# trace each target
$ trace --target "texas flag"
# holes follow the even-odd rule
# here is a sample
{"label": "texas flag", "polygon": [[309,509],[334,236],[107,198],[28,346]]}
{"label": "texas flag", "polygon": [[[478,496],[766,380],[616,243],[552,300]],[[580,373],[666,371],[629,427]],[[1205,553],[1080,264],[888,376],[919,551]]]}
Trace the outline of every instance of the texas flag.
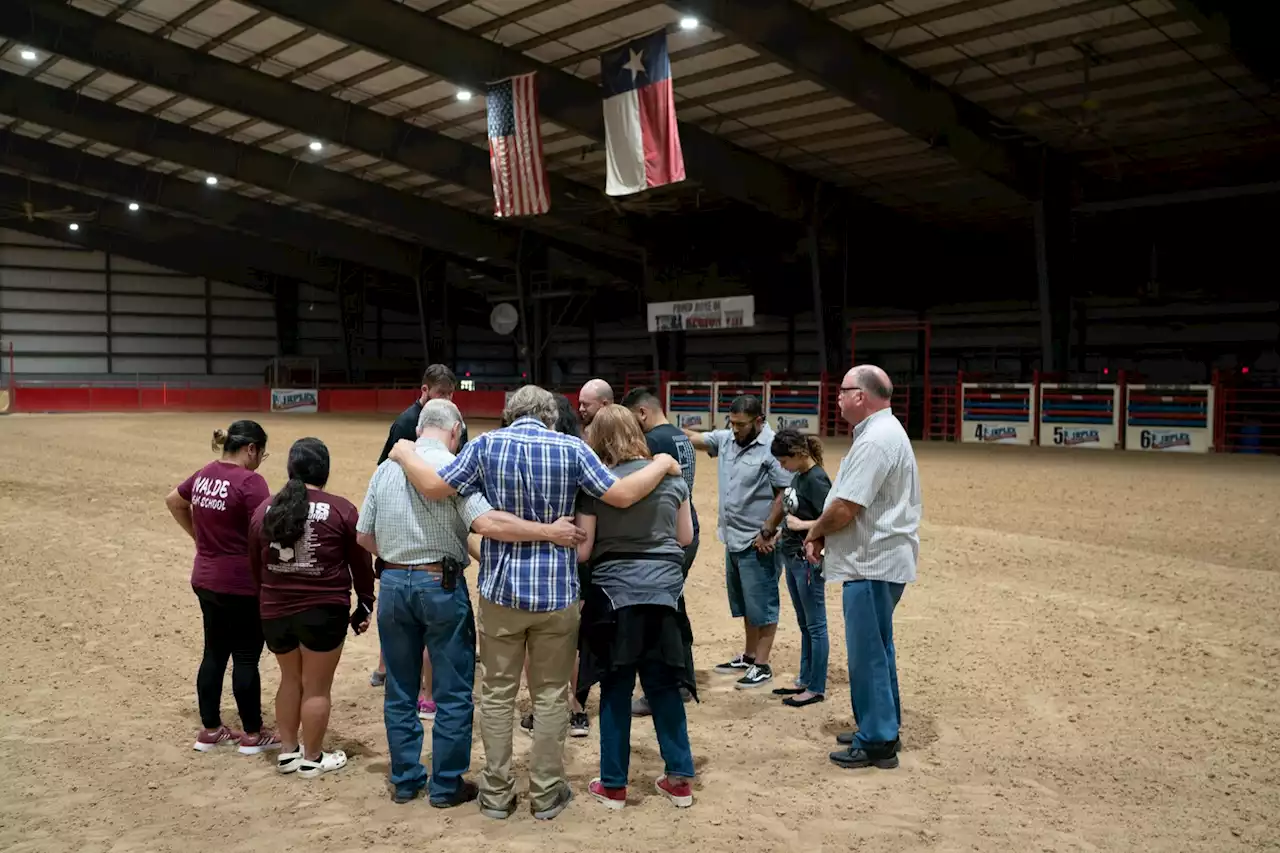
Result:
{"label": "texas flag", "polygon": [[685,180],[685,172],[676,116],[666,33],[660,30],[601,55],[601,70],[607,161],[606,193],[611,196],[629,195],[649,188]]}

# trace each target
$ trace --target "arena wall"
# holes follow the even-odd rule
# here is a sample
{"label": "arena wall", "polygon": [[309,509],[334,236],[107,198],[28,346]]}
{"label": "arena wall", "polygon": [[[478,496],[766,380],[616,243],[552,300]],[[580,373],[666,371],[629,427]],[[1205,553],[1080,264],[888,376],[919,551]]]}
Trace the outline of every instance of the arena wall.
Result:
{"label": "arena wall", "polygon": [[204,378],[222,385],[261,384],[265,365],[277,350],[273,299],[267,294],[151,266],[118,255],[101,253],[0,228],[0,339],[13,344],[15,378],[25,381],[112,381],[147,377],[155,380]]}

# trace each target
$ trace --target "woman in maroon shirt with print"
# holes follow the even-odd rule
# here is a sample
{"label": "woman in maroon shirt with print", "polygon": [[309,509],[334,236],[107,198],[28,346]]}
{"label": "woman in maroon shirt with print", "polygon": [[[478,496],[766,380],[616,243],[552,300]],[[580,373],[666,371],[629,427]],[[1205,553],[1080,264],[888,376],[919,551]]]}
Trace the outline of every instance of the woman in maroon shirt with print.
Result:
{"label": "woman in maroon shirt with print", "polygon": [[[374,579],[370,554],[356,543],[358,511],[347,499],[324,491],[331,470],[328,448],[317,438],[302,438],[293,444],[288,459],[289,482],[270,502],[259,507],[251,519],[249,551],[254,576],[258,583],[262,626],[268,648],[276,655],[282,675],[276,701],[276,718],[284,744],[278,759],[278,771],[310,778],[342,768],[347,760],[343,751],[323,752],[322,747],[330,712],[332,679],[341,655],[348,626],[358,635],[368,628],[374,600]],[[358,601],[352,614],[350,592],[354,586]]]}
{"label": "woman in maroon shirt with print", "polygon": [[[223,451],[220,459],[210,462],[174,489],[165,500],[175,520],[197,543],[191,582],[202,609],[204,634],[203,658],[197,676],[198,703],[203,727],[194,745],[195,750],[210,751],[221,745],[238,743],[241,754],[255,754],[280,746],[278,738],[262,725],[259,664],[264,641],[258,614],[257,592],[250,565],[248,541],[249,520],[254,510],[270,496],[266,482],[256,471],[267,455],[267,434],[257,422],[243,419],[214,432],[213,449]],[[221,723],[220,707],[223,681],[229,657],[233,662],[232,687],[244,732],[236,732]]]}

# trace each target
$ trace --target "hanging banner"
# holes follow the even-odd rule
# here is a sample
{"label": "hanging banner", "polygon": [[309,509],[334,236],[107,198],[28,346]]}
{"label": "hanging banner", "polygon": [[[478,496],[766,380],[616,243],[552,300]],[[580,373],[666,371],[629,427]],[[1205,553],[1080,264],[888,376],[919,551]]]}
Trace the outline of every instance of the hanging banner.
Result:
{"label": "hanging banner", "polygon": [[271,411],[276,412],[303,413],[316,413],[318,409],[318,389],[271,389]]}
{"label": "hanging banner", "polygon": [[754,326],[754,296],[735,296],[711,299],[651,303],[647,304],[648,332],[695,331],[745,328]]}

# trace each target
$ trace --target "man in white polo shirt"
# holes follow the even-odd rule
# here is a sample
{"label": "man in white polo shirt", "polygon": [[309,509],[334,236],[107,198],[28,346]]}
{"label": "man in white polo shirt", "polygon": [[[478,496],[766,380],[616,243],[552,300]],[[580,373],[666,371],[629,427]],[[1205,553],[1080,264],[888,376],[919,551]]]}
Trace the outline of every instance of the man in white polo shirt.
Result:
{"label": "man in white polo shirt", "polygon": [[828,582],[843,584],[843,603],[852,708],[858,731],[837,736],[843,748],[830,754],[831,761],[847,769],[873,766],[887,770],[897,767],[901,713],[892,622],[893,613],[907,583],[916,579],[922,499],[917,464],[909,439],[891,409],[892,383],[881,368],[862,364],[846,373],[838,395],[841,414],[853,426],[853,443],[843,462],[822,514],[806,538],[806,555],[815,564],[822,560]]}

